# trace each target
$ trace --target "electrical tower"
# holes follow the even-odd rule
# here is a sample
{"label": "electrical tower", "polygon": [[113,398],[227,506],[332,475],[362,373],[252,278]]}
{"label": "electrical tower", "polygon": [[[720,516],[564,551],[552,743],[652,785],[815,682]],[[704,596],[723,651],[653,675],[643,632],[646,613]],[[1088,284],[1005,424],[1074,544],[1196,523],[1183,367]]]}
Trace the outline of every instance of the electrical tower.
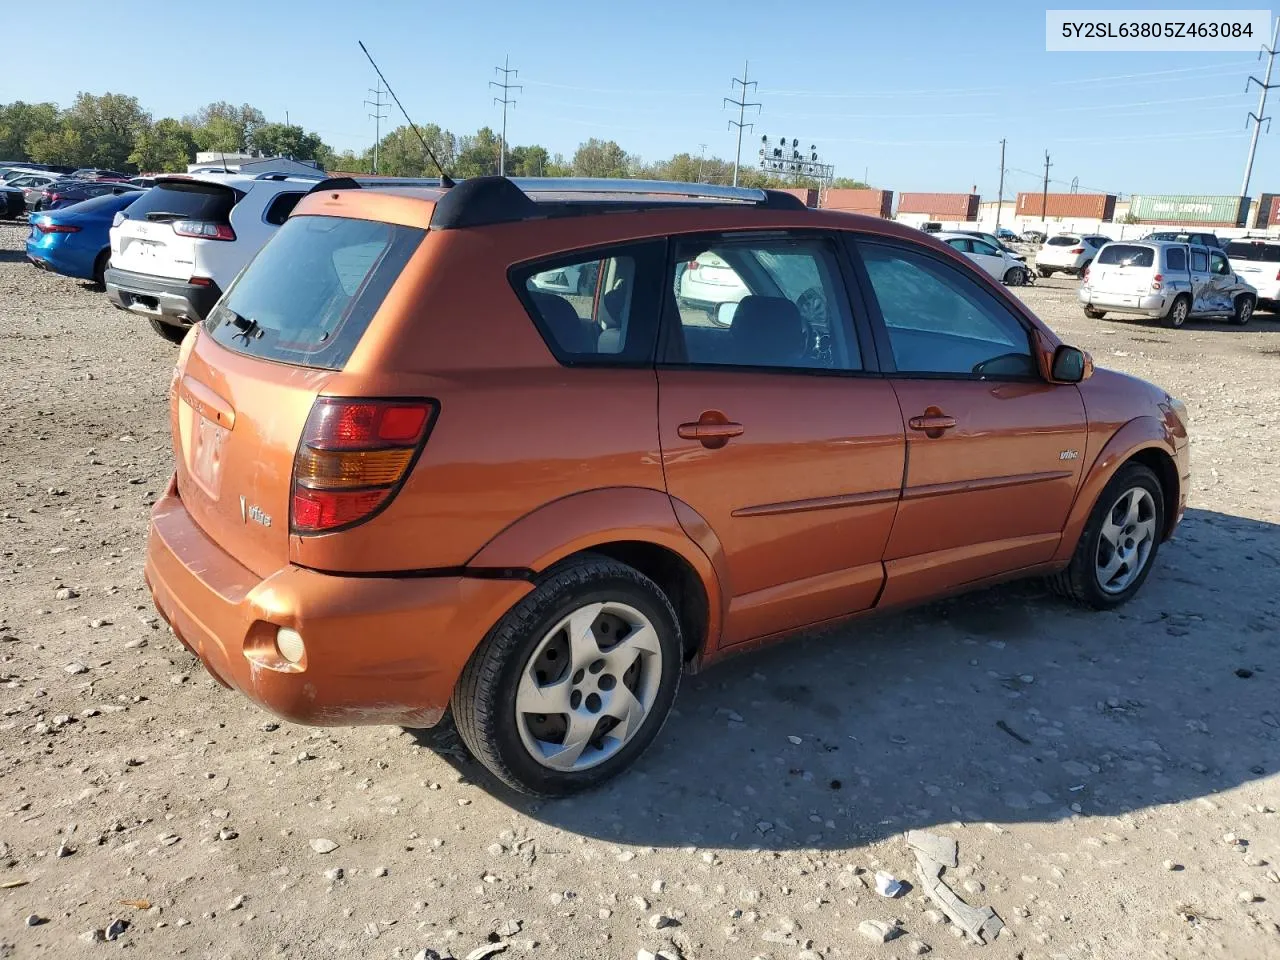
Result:
{"label": "electrical tower", "polygon": [[1269,130],[1270,118],[1263,116],[1268,90],[1280,85],[1271,83],[1272,70],[1277,52],[1277,39],[1280,34],[1280,18],[1277,18],[1274,25],[1271,46],[1261,48],[1268,56],[1264,81],[1259,81],[1251,75],[1246,82],[1246,93],[1250,88],[1250,83],[1257,83],[1260,88],[1260,99],[1256,114],[1251,112],[1246,122],[1246,126],[1251,118],[1254,123],[1254,128],[1248,153],[1241,192],[1242,197],[1248,196],[1252,170],[1262,123],[1266,120]]}
{"label": "electrical tower", "polygon": [[1007,139],[1002,138],[1000,142],[1001,151],[1000,154],[1000,163],[998,196],[995,221],[994,234],[999,240],[999,230],[1003,199],[1003,186],[1005,171],[1005,154]]}
{"label": "electrical tower", "polygon": [[374,112],[367,115],[375,121],[375,136],[373,165],[372,174],[377,175],[379,166],[380,134],[380,121],[388,116],[382,112],[383,107],[387,105],[382,99],[382,84],[380,78],[377,86],[368,90],[376,95],[373,101],[367,100],[363,102],[374,108]]}
{"label": "electrical tower", "polygon": [[752,107],[760,110],[761,104],[757,102],[749,102],[747,99],[749,91],[757,86],[757,82],[748,80],[749,61],[744,64],[743,78],[733,78],[730,84],[741,88],[740,99],[725,98],[722,106],[731,105],[739,107],[739,117],[737,121],[729,120],[729,128],[737,127],[737,146],[733,174],[733,186],[738,186],[740,156],[741,152],[742,135],[744,128],[752,128],[753,124],[744,123],[746,109]]}
{"label": "electrical tower", "polygon": [[1043,187],[1042,194],[1042,225],[1047,236],[1047,189],[1049,181],[1049,172],[1051,165],[1049,152],[1046,149],[1045,156],[1045,161]]}
{"label": "electrical tower", "polygon": [[495,73],[502,74],[502,82],[490,81],[490,86],[501,90],[501,96],[494,96],[494,103],[502,105],[502,130],[500,142],[499,175],[505,176],[505,156],[507,148],[507,110],[509,106],[514,106],[517,101],[509,96],[512,91],[522,91],[522,86],[510,82],[513,76],[518,75],[518,70],[509,66],[509,57],[504,55],[504,64],[500,67],[494,67]]}

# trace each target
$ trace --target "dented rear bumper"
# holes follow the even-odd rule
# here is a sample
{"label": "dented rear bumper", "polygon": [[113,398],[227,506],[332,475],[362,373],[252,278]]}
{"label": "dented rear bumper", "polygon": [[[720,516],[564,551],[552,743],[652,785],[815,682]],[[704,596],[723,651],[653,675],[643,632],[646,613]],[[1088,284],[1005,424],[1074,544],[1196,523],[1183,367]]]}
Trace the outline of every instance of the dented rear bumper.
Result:
{"label": "dented rear bumper", "polygon": [[[158,610],[187,648],[200,658],[211,675],[287,721],[315,725],[394,724],[411,727],[433,726],[442,717],[461,669],[493,624],[532,587],[526,581],[454,576],[339,576],[288,565],[263,580],[237,562],[195,525],[172,484],[154,507],[149,532],[145,576]],[[284,627],[301,634],[306,652],[297,663],[288,662],[276,647],[276,632]]]}

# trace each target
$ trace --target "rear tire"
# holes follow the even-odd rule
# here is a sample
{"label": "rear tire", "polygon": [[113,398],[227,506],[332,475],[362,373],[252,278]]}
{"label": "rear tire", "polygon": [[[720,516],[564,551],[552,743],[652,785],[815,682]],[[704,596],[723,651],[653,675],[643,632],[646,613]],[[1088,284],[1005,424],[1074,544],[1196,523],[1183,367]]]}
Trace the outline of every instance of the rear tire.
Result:
{"label": "rear tire", "polygon": [[[1164,496],[1159,480],[1153,472],[1143,464],[1131,462],[1120,468],[1104,489],[1095,504],[1067,568],[1049,579],[1050,586],[1060,595],[1084,607],[1096,610],[1110,609],[1125,603],[1140,589],[1156,559],[1164,528]],[[1113,562],[1118,564],[1105,585],[1103,579]],[[1117,549],[1127,552],[1128,559],[1117,558]],[[1113,546],[1113,541],[1119,541],[1120,547]]]}
{"label": "rear tire", "polygon": [[1037,271],[1042,278],[1049,278],[1053,276],[1054,271],[1047,268],[1042,267],[1038,267]]}
{"label": "rear tire", "polygon": [[1242,294],[1236,298],[1235,305],[1235,310],[1231,318],[1232,323],[1239,326],[1244,326],[1248,324],[1252,318],[1256,305],[1253,297],[1246,294]]}
{"label": "rear tire", "polygon": [[95,261],[93,271],[92,284],[99,290],[105,290],[105,271],[109,265],[110,259],[110,250],[108,249],[100,253]]}
{"label": "rear tire", "polygon": [[1181,328],[1188,318],[1190,306],[1190,297],[1183,294],[1177,297],[1162,321],[1166,327],[1175,328]]}
{"label": "rear tire", "polygon": [[185,338],[189,328],[175,326],[153,318],[148,318],[150,324],[155,332],[171,343],[176,344],[181,344]]}
{"label": "rear tire", "polygon": [[[670,601],[654,582],[634,568],[602,556],[587,555],[548,570],[534,588],[493,627],[465,666],[450,701],[458,733],[474,757],[499,779],[522,794],[545,797],[563,796],[595,787],[627,768],[656,738],[674,701],[683,665],[680,625]],[[546,707],[544,712],[519,709],[520,701]],[[577,738],[575,723],[592,732]]]}
{"label": "rear tire", "polygon": [[1090,306],[1084,306],[1084,313],[1088,318],[1096,320],[1103,319],[1106,315],[1105,311],[1099,310]]}

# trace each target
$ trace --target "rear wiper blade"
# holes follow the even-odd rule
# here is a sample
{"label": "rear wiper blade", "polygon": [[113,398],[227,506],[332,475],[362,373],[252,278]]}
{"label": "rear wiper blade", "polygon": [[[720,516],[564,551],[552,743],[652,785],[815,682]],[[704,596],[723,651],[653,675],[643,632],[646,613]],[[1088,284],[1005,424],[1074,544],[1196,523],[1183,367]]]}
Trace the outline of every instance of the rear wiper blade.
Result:
{"label": "rear wiper blade", "polygon": [[263,329],[255,319],[243,316],[228,308],[226,312],[230,315],[231,322],[238,330],[236,337],[244,336],[247,342],[249,337],[260,338],[263,334]]}

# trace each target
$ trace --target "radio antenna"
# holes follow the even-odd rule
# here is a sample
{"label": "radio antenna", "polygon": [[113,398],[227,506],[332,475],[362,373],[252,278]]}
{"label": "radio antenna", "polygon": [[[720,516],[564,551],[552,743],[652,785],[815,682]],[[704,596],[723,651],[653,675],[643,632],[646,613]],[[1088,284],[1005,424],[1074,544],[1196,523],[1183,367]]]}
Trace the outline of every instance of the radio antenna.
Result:
{"label": "radio antenna", "polygon": [[446,172],[422,134],[409,116],[388,82],[362,41],[357,41],[361,49],[365,54],[402,114],[419,139],[425,151],[440,173],[441,185],[445,187],[455,187],[455,182]]}

